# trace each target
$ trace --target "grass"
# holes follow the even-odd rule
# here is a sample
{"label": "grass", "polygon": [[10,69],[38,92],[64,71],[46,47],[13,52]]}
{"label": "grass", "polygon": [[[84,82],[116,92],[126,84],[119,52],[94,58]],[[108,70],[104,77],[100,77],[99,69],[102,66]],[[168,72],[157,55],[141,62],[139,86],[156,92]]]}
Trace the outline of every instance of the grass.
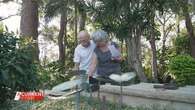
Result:
{"label": "grass", "polygon": [[[75,99],[73,96],[72,98],[56,100],[51,100],[47,99],[43,101],[39,102],[18,102],[13,105],[18,105],[16,106],[12,106],[14,107],[10,110],[76,110],[75,105]],[[107,101],[105,102],[103,102],[97,99],[90,99],[86,97],[81,97],[80,102],[80,110],[173,110],[171,107],[166,107],[166,108],[162,106],[158,105],[154,105],[146,107],[147,106],[143,107],[145,106],[135,108],[128,106],[124,105],[123,104],[122,109],[120,109],[119,104],[112,103]]]}

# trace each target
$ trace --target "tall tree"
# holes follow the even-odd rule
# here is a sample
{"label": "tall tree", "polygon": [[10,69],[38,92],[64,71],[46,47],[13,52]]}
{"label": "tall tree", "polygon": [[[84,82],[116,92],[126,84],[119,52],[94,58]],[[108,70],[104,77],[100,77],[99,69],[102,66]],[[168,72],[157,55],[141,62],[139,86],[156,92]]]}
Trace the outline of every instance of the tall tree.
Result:
{"label": "tall tree", "polygon": [[124,0],[107,0],[109,1],[101,0],[95,0],[97,1],[96,3],[92,2],[89,4],[92,8],[95,21],[99,23],[103,29],[109,32],[110,33],[112,33],[117,37],[121,39],[125,39],[127,46],[129,67],[133,69],[139,77],[140,81],[145,82],[147,82],[147,79],[144,73],[142,66],[142,62],[141,45],[141,37],[143,33],[144,25],[145,24],[144,17],[145,16],[144,9],[141,4],[144,1],[140,0],[134,1],[128,0],[122,1]]}
{"label": "tall tree", "polygon": [[150,37],[149,42],[151,47],[152,53],[152,59],[151,63],[152,67],[152,77],[154,82],[158,82],[158,76],[157,61],[157,54],[156,45],[155,40],[156,42],[155,35],[153,32]]}
{"label": "tall tree", "polygon": [[156,28],[155,18],[155,14],[157,10],[157,9],[156,5],[152,4],[155,3],[149,0],[146,0],[148,1],[143,4],[146,10],[148,15],[147,14],[146,18],[148,22],[148,24],[145,30],[146,37],[149,41],[150,47],[151,47],[152,57],[151,65],[152,69],[152,77],[154,82],[158,82],[158,76],[157,61],[157,57],[156,42],[158,35],[157,37],[158,30]]}
{"label": "tall tree", "polygon": [[[75,13],[74,18],[74,27],[75,31],[74,29],[75,33],[74,31],[75,35],[74,33],[75,37],[75,41],[77,41],[77,34],[78,30],[77,32],[78,25],[77,27],[78,23],[78,5],[77,0],[74,0],[74,15]],[[74,43],[77,45],[77,42]]]}
{"label": "tall tree", "polygon": [[176,24],[177,28],[177,34],[179,34],[179,25],[178,16],[175,17],[177,17],[176,20],[177,18],[176,22],[171,22],[169,21],[174,19],[174,15],[176,14],[174,14],[170,11],[167,12],[163,12],[163,15],[159,15],[161,14],[156,15],[157,23],[159,24],[162,31],[161,30],[162,40],[161,53],[159,57],[159,75],[163,75],[167,70],[165,60],[167,59],[166,56],[167,48],[166,43],[169,36],[172,31],[175,27]]}
{"label": "tall tree", "polygon": [[66,12],[65,12],[61,14],[60,21],[60,29],[58,37],[59,52],[59,61],[62,66],[62,73],[64,73],[65,65],[65,49],[66,43],[65,45],[66,41],[65,43],[66,35],[66,31],[67,17]]}
{"label": "tall tree", "polygon": [[187,0],[183,0],[181,1],[182,5],[182,8],[183,14],[185,18],[185,23],[187,31],[189,36],[190,42],[190,52],[192,57],[195,58],[195,36],[193,27],[191,18],[190,14],[189,1]]}
{"label": "tall tree", "polygon": [[47,14],[45,16],[48,20],[48,18],[52,18],[56,16],[60,15],[60,28],[58,38],[59,54],[59,62],[62,67],[61,72],[62,73],[66,72],[65,71],[65,61],[66,49],[65,51],[66,46],[67,26],[67,7],[68,1],[66,0],[62,0],[58,1],[54,0],[49,0],[47,4],[46,5],[45,13]]}
{"label": "tall tree", "polygon": [[180,33],[180,16],[176,14],[176,23],[177,29],[176,27],[177,31],[176,29],[177,35],[178,37]]}
{"label": "tall tree", "polygon": [[[147,24],[145,29],[146,35],[147,40],[148,38],[151,47],[152,53],[152,59],[151,63],[152,67],[152,72],[153,80],[156,82],[158,82],[159,77],[158,79],[159,74],[157,60],[157,52],[156,45],[155,41],[159,39],[160,33],[158,29],[158,26],[155,20],[156,20],[157,12],[161,15],[163,16],[165,13],[170,11],[170,6],[174,4],[176,2],[172,1],[170,2],[167,0],[160,0],[156,1],[150,0],[145,0],[143,4],[145,8],[147,14],[146,17]],[[169,31],[172,29],[170,29],[165,33],[163,33],[163,48],[164,50],[165,48],[166,36],[167,38]],[[163,49],[163,55],[165,53]],[[169,27],[172,28],[172,27],[173,26]]]}
{"label": "tall tree", "polygon": [[36,0],[22,0],[22,7],[21,14],[20,29],[21,35],[25,37],[29,37],[33,39],[33,44],[34,44],[32,49],[32,53],[34,57],[35,62],[36,61],[39,61],[39,55],[38,38],[38,26],[39,22],[38,11],[38,1]]}
{"label": "tall tree", "polygon": [[147,79],[144,73],[144,71],[142,66],[142,62],[141,47],[141,36],[132,37],[130,34],[129,36],[126,40],[127,48],[128,59],[127,57],[128,61],[128,62],[130,69],[133,69],[136,73],[138,76],[140,80],[140,81],[145,82],[147,82]]}
{"label": "tall tree", "polygon": [[79,31],[84,30],[85,30],[85,25],[87,16],[86,12],[85,5],[84,1],[79,1],[78,7],[79,17]]}

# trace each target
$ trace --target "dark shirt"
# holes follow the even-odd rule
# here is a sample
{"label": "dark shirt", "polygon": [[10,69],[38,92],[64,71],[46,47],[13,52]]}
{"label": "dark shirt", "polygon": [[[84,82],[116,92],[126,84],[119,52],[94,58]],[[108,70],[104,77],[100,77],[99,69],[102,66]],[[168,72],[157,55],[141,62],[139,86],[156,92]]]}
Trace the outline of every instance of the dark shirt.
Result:
{"label": "dark shirt", "polygon": [[97,67],[97,73],[98,75],[107,77],[112,74],[120,74],[120,64],[119,62],[115,62],[112,60],[112,56],[110,50],[105,52],[103,52],[98,48],[96,47],[94,51],[97,57],[98,62]]}

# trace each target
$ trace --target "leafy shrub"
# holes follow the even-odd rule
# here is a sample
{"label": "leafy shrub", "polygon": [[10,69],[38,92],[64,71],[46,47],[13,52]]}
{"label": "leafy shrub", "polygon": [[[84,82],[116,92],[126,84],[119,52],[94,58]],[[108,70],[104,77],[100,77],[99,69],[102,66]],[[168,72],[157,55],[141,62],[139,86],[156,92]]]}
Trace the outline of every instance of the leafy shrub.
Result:
{"label": "leafy shrub", "polygon": [[10,100],[11,98],[13,101],[13,95],[14,97],[16,91],[26,91],[35,90],[35,88],[37,84],[36,69],[36,65],[33,63],[31,49],[31,45],[19,45],[22,44],[22,40],[17,38],[16,36],[10,33],[4,32],[0,32],[0,81],[0,94],[1,92],[0,99],[0,104],[2,104],[1,107],[6,104],[6,100]]}
{"label": "leafy shrub", "polygon": [[179,55],[175,57],[170,61],[169,68],[170,73],[172,73],[176,78],[177,83],[180,85],[194,85],[195,83],[195,59],[187,55]]}
{"label": "leafy shrub", "polygon": [[128,68],[130,67],[129,66],[127,60],[122,60],[121,64],[120,62],[121,72],[123,73],[128,72],[133,70]]}
{"label": "leafy shrub", "polygon": [[63,74],[59,71],[61,71],[61,68],[63,68],[59,63],[58,61],[53,61],[55,62],[52,62],[43,66],[40,65],[38,69],[39,78],[40,82],[39,88],[44,89],[50,89],[54,86],[70,79],[71,76],[72,78],[73,74],[69,73],[71,72],[65,71],[65,73]]}
{"label": "leafy shrub", "polygon": [[189,49],[190,45],[189,46],[190,42],[190,41],[188,36],[186,35],[182,35],[177,37],[176,38],[174,42],[175,49],[177,54],[189,54],[190,52],[190,47]]}
{"label": "leafy shrub", "polygon": [[169,64],[170,60],[176,56],[176,52],[174,47],[170,46],[168,46],[165,48],[165,52],[166,53],[162,54],[162,50],[160,48],[157,52],[157,58],[159,59],[158,68],[158,79],[160,83],[168,83],[166,80],[166,78],[168,74],[169,68]]}

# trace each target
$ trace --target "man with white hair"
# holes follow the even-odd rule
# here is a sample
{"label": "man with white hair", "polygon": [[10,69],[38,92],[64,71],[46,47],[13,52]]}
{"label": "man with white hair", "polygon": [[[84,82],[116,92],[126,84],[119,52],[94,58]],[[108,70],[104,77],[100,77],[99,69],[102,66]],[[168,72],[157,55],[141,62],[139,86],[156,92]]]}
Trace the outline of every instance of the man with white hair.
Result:
{"label": "man with white hair", "polygon": [[75,64],[75,70],[83,70],[88,71],[89,66],[91,62],[93,52],[96,46],[94,42],[93,44],[93,41],[90,40],[90,36],[88,32],[84,30],[80,32],[79,32],[78,36],[78,40],[79,44],[75,49],[74,55],[74,59],[73,60]]}

